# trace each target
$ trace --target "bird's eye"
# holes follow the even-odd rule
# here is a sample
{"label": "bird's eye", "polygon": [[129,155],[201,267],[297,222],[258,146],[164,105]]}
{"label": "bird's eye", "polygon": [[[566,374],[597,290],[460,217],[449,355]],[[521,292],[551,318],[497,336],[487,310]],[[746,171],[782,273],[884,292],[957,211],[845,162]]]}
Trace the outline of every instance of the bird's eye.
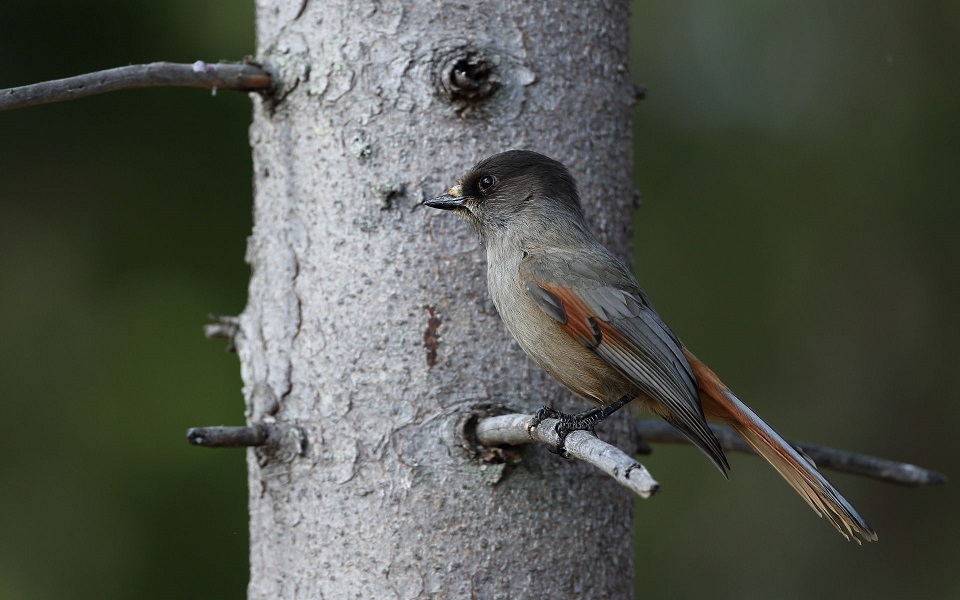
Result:
{"label": "bird's eye", "polygon": [[491,175],[485,175],[479,180],[478,185],[481,191],[485,192],[491,188],[496,182],[496,178]]}

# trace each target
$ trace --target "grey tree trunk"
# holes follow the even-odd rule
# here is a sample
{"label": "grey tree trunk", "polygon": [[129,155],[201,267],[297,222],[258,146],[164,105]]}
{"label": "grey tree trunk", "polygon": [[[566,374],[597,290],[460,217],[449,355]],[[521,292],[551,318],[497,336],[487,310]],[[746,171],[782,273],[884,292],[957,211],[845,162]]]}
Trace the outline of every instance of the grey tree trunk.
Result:
{"label": "grey tree trunk", "polygon": [[[588,216],[603,243],[627,256],[631,199],[630,109],[634,91],[625,67],[628,54],[628,3],[560,0],[545,2],[279,2],[257,1],[258,55],[282,80],[275,100],[257,102],[251,131],[256,185],[254,227],[247,253],[253,276],[237,342],[250,423],[273,423],[272,445],[248,453],[250,492],[251,598],[412,598],[629,597],[631,588],[631,498],[617,484],[586,466],[531,447],[512,468],[484,463],[460,435],[467,416],[492,403],[530,412],[542,404],[583,409],[524,356],[501,323],[486,290],[484,254],[467,223],[417,206],[423,197],[442,192],[480,158],[510,148],[535,149],[565,162],[578,177]],[[623,418],[602,433],[615,440]]]}

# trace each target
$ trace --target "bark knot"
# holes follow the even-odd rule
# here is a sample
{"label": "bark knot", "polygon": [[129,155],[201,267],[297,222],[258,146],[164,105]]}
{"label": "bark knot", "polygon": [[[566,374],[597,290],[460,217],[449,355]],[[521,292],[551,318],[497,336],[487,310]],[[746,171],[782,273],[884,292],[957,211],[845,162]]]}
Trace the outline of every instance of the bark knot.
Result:
{"label": "bark knot", "polygon": [[437,83],[441,94],[454,104],[458,113],[462,115],[472,106],[479,104],[492,97],[501,88],[501,80],[497,73],[499,61],[497,57],[486,56],[482,51],[466,48],[456,48],[440,57]]}

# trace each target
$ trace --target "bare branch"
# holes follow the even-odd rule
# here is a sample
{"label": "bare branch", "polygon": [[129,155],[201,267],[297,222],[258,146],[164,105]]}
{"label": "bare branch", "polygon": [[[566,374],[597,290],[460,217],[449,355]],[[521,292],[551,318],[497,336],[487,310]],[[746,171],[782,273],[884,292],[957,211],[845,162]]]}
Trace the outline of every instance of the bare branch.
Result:
{"label": "bare branch", "polygon": [[[600,440],[593,434],[583,431],[576,431],[569,434],[565,441],[566,450],[570,456],[587,462],[604,471],[619,483],[643,498],[651,497],[660,486],[652,477],[645,467],[616,447]],[[556,419],[545,419],[540,425],[531,431],[528,427],[533,415],[509,414],[479,419],[475,433],[478,441],[487,446],[518,445],[536,442],[556,447],[559,439],[555,431]]]}
{"label": "bare branch", "polygon": [[268,433],[266,428],[259,425],[253,426],[220,426],[191,428],[187,432],[187,440],[192,445],[214,448],[225,447],[255,447],[264,445],[267,441]]}
{"label": "bare branch", "polygon": [[191,428],[187,432],[187,440],[191,445],[212,448],[251,447],[258,448],[257,459],[261,466],[272,460],[288,461],[298,456],[304,456],[308,443],[306,432],[297,425],[258,422],[248,426],[220,426]]}
{"label": "bare branch", "polygon": [[[933,485],[946,483],[947,477],[941,473],[919,467],[914,465],[812,444],[791,442],[819,467],[868,477],[892,483],[909,486]],[[646,442],[665,443],[689,443],[685,437],[666,422],[651,419],[636,421],[634,432]],[[751,447],[729,427],[720,425],[710,425],[723,450],[754,453]]]}
{"label": "bare branch", "polygon": [[63,101],[124,89],[155,87],[186,87],[251,91],[268,91],[272,85],[272,76],[257,65],[244,63],[208,63],[197,61],[191,64],[159,62],[115,68],[68,78],[0,90],[0,111]]}

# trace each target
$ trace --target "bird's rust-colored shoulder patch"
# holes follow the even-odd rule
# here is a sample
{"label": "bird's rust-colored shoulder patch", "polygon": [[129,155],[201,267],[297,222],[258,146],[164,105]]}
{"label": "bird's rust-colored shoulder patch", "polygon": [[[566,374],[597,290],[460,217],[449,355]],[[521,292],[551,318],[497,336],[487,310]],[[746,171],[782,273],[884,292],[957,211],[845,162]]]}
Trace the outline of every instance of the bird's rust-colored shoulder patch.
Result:
{"label": "bird's rust-colored shoulder patch", "polygon": [[[587,347],[594,348],[599,344],[603,337],[602,330],[603,325],[589,309],[582,299],[577,296],[575,292],[563,286],[549,284],[537,281],[531,280],[525,286],[538,305],[549,315],[555,319],[567,333]],[[563,321],[557,318],[554,313],[560,312],[564,317]]]}

